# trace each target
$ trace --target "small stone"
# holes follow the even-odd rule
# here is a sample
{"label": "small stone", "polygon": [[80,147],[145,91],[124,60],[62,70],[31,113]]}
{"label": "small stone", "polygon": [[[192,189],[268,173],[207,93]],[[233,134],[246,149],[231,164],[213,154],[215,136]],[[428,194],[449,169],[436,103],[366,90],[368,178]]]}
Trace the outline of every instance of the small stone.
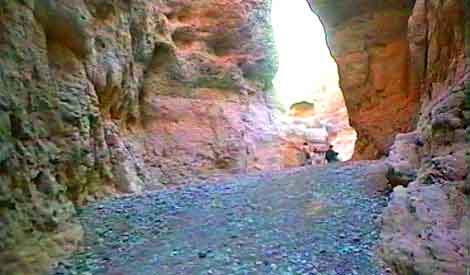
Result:
{"label": "small stone", "polygon": [[202,259],[207,257],[207,253],[205,252],[198,252],[198,256],[201,260]]}

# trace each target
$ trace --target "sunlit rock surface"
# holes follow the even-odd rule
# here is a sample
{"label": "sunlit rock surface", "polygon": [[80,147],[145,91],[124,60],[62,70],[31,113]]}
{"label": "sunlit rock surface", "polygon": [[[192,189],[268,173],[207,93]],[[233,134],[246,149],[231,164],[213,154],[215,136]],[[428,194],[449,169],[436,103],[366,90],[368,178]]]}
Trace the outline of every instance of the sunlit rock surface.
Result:
{"label": "sunlit rock surface", "polygon": [[419,101],[418,90],[411,84],[409,70],[409,55],[407,36],[408,18],[411,14],[414,1],[407,0],[389,1],[364,0],[356,1],[335,1],[309,0],[312,9],[317,13],[324,24],[327,34],[328,44],[339,68],[340,82],[350,117],[351,125],[358,133],[355,151],[355,159],[372,159],[383,156],[391,146],[394,137],[397,133],[411,130],[417,112]]}
{"label": "sunlit rock surface", "polygon": [[208,177],[216,174],[280,168],[277,135],[267,102],[267,96],[276,67],[274,50],[269,21],[269,1],[260,0],[228,1],[170,1],[32,0],[7,0],[0,3],[0,273],[40,274],[51,258],[60,255],[63,246],[72,246],[81,237],[79,228],[74,229],[70,222],[75,206],[116,191],[132,192],[160,188],[167,183],[181,183],[195,177]]}
{"label": "sunlit rock surface", "polygon": [[[275,122],[268,92],[276,69],[274,49],[269,22],[269,0],[134,1],[68,0],[5,0],[0,5],[0,273],[39,274],[46,269],[51,259],[73,250],[83,233],[71,220],[75,206],[118,191],[131,192],[160,188],[167,183],[181,183],[190,179],[227,173],[279,168],[285,165],[280,146],[284,140]],[[355,157],[361,159],[382,157],[389,153],[390,176],[400,179],[382,221],[382,257],[397,270],[405,274],[463,274],[469,263],[470,221],[467,189],[469,178],[465,156],[469,146],[465,141],[470,130],[469,109],[465,104],[464,83],[470,76],[464,60],[464,1],[358,0],[332,1],[310,0],[311,8],[318,13],[326,27],[328,42],[339,67],[341,86],[352,126],[358,131]],[[330,143],[330,132],[321,120],[312,130],[312,139],[318,138],[321,144]],[[338,118],[332,108],[330,118]]]}
{"label": "sunlit rock surface", "polygon": [[328,143],[334,146],[334,150],[338,152],[340,160],[350,160],[352,157],[355,150],[355,146],[357,138],[356,130],[351,127],[349,115],[341,90],[333,90],[325,90],[318,94],[316,94],[316,102],[320,102],[323,104],[319,104],[317,113],[315,117],[325,125],[328,133]]}
{"label": "sunlit rock surface", "polygon": [[470,79],[469,67],[465,65],[464,50],[464,34],[465,14],[464,1],[451,0],[447,1],[373,1],[369,0],[353,1],[332,1],[310,0],[311,7],[325,23],[329,45],[340,69],[341,84],[350,115],[352,126],[358,131],[355,158],[373,158],[388,154],[389,176],[390,183],[395,187],[390,205],[384,213],[382,238],[383,242],[381,253],[384,259],[400,274],[462,274],[469,270],[470,226],[468,195],[470,160],[465,161],[465,155],[470,148],[467,140],[470,132],[469,107],[465,102],[464,83]]}
{"label": "sunlit rock surface", "polygon": [[295,103],[290,106],[288,115],[292,117],[294,117],[305,118],[314,116],[315,112],[315,104],[310,102],[304,101],[296,103]]}
{"label": "sunlit rock surface", "polygon": [[325,97],[320,99],[321,95],[316,96],[315,104],[304,102],[293,104],[287,115],[277,113],[276,117],[278,121],[282,139],[281,148],[281,154],[284,167],[293,167],[305,165],[305,152],[303,148],[306,142],[310,148],[310,153],[313,153],[313,165],[322,165],[326,164],[324,154],[330,145],[334,145],[334,150],[339,153],[339,158],[344,161],[349,160],[353,155],[356,138],[356,132],[349,124],[348,113],[340,91],[326,93],[321,94]]}

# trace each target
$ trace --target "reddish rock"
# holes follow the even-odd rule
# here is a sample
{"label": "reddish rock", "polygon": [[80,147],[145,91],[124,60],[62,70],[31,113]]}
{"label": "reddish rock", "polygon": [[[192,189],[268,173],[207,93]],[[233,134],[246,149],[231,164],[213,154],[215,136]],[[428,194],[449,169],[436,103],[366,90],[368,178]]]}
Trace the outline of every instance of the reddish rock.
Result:
{"label": "reddish rock", "polygon": [[[275,124],[269,91],[276,66],[269,17],[269,0],[146,1],[50,0],[7,0],[0,7],[0,188],[0,273],[40,274],[53,257],[64,254],[56,244],[70,243],[73,247],[82,234],[72,222],[74,207],[118,190],[128,192],[161,188],[163,183],[182,183],[194,178],[296,165],[299,141],[304,139],[323,145],[353,134],[332,118],[347,115],[344,109],[327,111],[324,120],[297,135],[297,125],[283,134]],[[352,126],[358,131],[355,159],[379,158],[387,154],[391,148],[389,163],[395,169],[416,172],[416,180],[406,189],[398,185],[383,219],[383,258],[401,273],[446,274],[461,274],[468,264],[470,213],[464,186],[469,177],[465,161],[469,124],[469,109],[465,105],[464,83],[470,79],[470,73],[464,59],[464,1],[397,0],[393,1],[359,0],[330,1],[310,0],[311,8],[318,13],[326,28],[329,46],[339,66],[341,83]],[[37,251],[39,241],[54,251]],[[412,134],[398,136],[393,147],[394,136],[414,130]]]}
{"label": "reddish rock", "polygon": [[298,118],[302,118],[313,117],[315,114],[315,106],[313,103],[304,101],[303,102],[299,102],[294,104],[290,106],[289,111],[289,116],[295,117]]}
{"label": "reddish rock", "polygon": [[145,145],[144,153],[146,166],[158,166],[163,183],[183,183],[195,177],[207,177],[221,173],[231,173],[280,168],[279,155],[276,138],[277,130],[272,122],[270,106],[263,95],[269,87],[276,68],[273,58],[272,42],[270,38],[270,27],[267,20],[269,5],[264,1],[213,1],[193,3],[188,1],[173,7],[168,7],[170,14],[164,24],[171,30],[155,49],[150,65],[145,72],[143,84],[142,110],[143,128],[133,139],[141,140]]}
{"label": "reddish rock", "polygon": [[334,146],[334,150],[338,152],[340,160],[350,160],[353,155],[357,138],[357,132],[350,125],[350,120],[348,111],[345,105],[344,99],[341,93],[338,93],[334,98],[333,96],[327,104],[327,108],[317,115],[319,120],[324,124],[328,133],[328,144]]}
{"label": "reddish rock", "polygon": [[373,159],[383,156],[389,149],[396,134],[412,129],[414,119],[419,102],[418,90],[410,84],[409,61],[409,51],[407,37],[407,23],[413,7],[413,1],[373,1],[369,0],[355,1],[327,2],[318,0],[310,0],[311,7],[320,17],[326,28],[328,44],[339,68],[340,82],[350,117],[351,125],[358,133],[354,159]]}
{"label": "reddish rock", "polygon": [[326,28],[330,49],[339,66],[341,82],[352,125],[358,131],[358,140],[356,144],[355,159],[376,158],[388,153],[389,178],[391,185],[404,185],[395,187],[391,202],[383,216],[382,257],[400,274],[463,274],[468,269],[470,240],[469,207],[464,203],[469,179],[470,160],[464,160],[469,147],[465,137],[470,129],[464,91],[465,81],[470,81],[470,72],[465,63],[464,52],[465,27],[464,1],[453,0],[445,1],[373,1],[369,0],[353,1],[330,1],[310,0],[311,7],[321,18]]}
{"label": "reddish rock", "polygon": [[403,146],[403,136],[398,135],[393,148],[401,148],[405,150],[393,150],[388,161],[397,165],[398,170],[409,169],[416,171],[416,181],[412,182],[408,188],[396,187],[390,204],[383,216],[382,249],[382,257],[401,273],[438,274],[463,274],[470,269],[469,253],[470,249],[470,210],[465,191],[470,179],[469,171],[470,161],[465,157],[470,147],[465,137],[470,125],[465,119],[465,97],[464,82],[470,80],[470,72],[464,58],[464,9],[462,1],[437,2],[433,1],[417,1],[409,22],[409,31],[411,63],[415,84],[420,88],[422,101],[421,110],[416,130],[412,135],[416,141]]}
{"label": "reddish rock", "polygon": [[[163,183],[180,183],[217,174],[279,168],[281,164],[277,129],[274,125],[267,96],[277,67],[269,20],[269,1],[261,0],[154,1],[42,0],[7,0],[0,4],[0,153],[0,259],[10,262],[7,273],[40,274],[46,265],[38,264],[35,270],[20,270],[36,261],[49,261],[52,255],[61,255],[63,251],[53,249],[34,254],[28,250],[39,241],[55,234],[59,237],[74,213],[73,202],[78,205],[116,191],[129,192],[161,188]],[[2,260],[0,274],[6,268]]]}

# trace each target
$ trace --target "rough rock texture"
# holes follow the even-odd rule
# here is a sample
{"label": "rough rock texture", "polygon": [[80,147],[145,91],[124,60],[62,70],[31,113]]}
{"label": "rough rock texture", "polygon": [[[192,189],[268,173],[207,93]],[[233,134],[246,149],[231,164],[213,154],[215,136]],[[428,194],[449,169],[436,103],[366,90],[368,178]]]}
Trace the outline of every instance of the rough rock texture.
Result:
{"label": "rough rock texture", "polygon": [[407,22],[412,10],[414,1],[408,0],[386,1],[367,0],[353,1],[337,1],[309,0],[312,10],[318,14],[326,29],[328,44],[332,54],[338,65],[340,77],[340,83],[349,113],[351,125],[358,133],[354,159],[374,159],[382,156],[386,153],[393,142],[393,138],[397,133],[411,130],[419,101],[418,91],[413,84],[412,77],[409,73],[409,55],[407,36]]}
{"label": "rough rock texture", "polygon": [[280,167],[275,139],[277,133],[271,119],[265,91],[269,90],[276,66],[269,21],[269,1],[259,0],[218,1],[158,0],[153,1],[141,0],[0,0],[0,273],[39,274],[51,257],[63,254],[58,248],[65,242],[73,246],[80,237],[80,229],[69,222],[76,204],[81,204],[116,190],[138,192],[144,188],[158,188],[164,183],[177,183],[190,176],[210,176],[217,173]]}
{"label": "rough rock texture", "polygon": [[[268,93],[276,67],[269,23],[269,0],[132,0],[0,0],[0,273],[39,274],[51,259],[73,249],[82,234],[80,227],[71,222],[74,207],[117,190],[129,192],[158,188],[167,183],[182,183],[189,177],[208,177],[221,173],[278,168],[283,164],[278,130],[274,123]],[[465,161],[466,139],[470,134],[469,107],[465,105],[464,83],[470,76],[464,61],[464,9],[462,0],[348,0],[338,1],[310,0],[311,8],[319,14],[325,25],[332,54],[338,63],[342,87],[352,126],[359,132],[355,158],[375,158],[385,155],[391,147],[389,176],[398,185],[383,219],[383,258],[403,274],[461,274],[469,261],[470,210],[465,182],[470,180]],[[413,130],[412,134],[398,135],[396,144],[392,147],[394,135]]]}
{"label": "rough rock texture", "polygon": [[412,181],[416,180],[417,174],[417,170],[420,165],[420,157],[419,146],[423,146],[416,131],[404,134],[398,134],[387,158],[386,162],[389,168],[388,171],[387,176],[392,187],[400,185],[406,186]]}
{"label": "rough rock texture", "polygon": [[[331,50],[339,65],[342,88],[351,118],[351,123],[358,133],[355,158],[372,158],[387,155],[388,177],[392,186],[396,186],[389,206],[384,214],[381,255],[400,274],[464,274],[470,270],[470,206],[469,201],[470,171],[470,61],[466,65],[464,53],[465,44],[470,45],[470,21],[462,0],[435,1],[431,0],[405,1],[334,1],[310,0],[311,8],[318,13],[325,25]],[[465,20],[468,29],[465,43]],[[464,88],[466,80],[469,88],[466,93]]]}
{"label": "rough rock texture", "polygon": [[[390,205],[384,214],[382,235],[383,241],[382,253],[385,259],[403,274],[464,274],[470,270],[470,208],[468,188],[470,184],[470,115],[470,90],[465,90],[465,82],[470,80],[470,63],[465,65],[464,50],[470,41],[465,42],[465,26],[464,1],[451,0],[445,1],[433,1],[419,0],[416,4],[409,22],[409,34],[411,54],[411,67],[421,86],[422,105],[416,132],[398,136],[388,161],[394,177],[404,180],[403,185],[409,184],[408,188],[395,187]],[[470,31],[469,21],[467,16],[467,27]]]}
{"label": "rough rock texture", "polygon": [[155,165],[163,182],[174,183],[182,182],[190,176],[208,176],[220,172],[232,171],[237,172],[255,169],[278,168],[280,163],[276,158],[276,139],[277,131],[272,120],[266,96],[263,91],[270,88],[275,66],[269,23],[269,1],[186,1],[185,5],[179,4],[168,18],[167,27],[172,30],[157,47],[152,61],[145,71],[141,106],[144,131],[138,134],[146,146],[144,159],[148,164]]}

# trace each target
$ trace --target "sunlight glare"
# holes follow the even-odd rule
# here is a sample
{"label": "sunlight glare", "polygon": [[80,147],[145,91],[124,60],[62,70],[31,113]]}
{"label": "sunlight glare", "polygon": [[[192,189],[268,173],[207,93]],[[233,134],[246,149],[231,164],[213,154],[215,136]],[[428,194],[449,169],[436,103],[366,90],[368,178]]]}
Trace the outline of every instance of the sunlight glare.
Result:
{"label": "sunlight glare", "polygon": [[274,0],[272,5],[272,22],[274,30],[274,36],[277,47],[279,58],[279,70],[274,81],[274,84],[278,98],[285,108],[292,104],[303,100],[314,101],[316,97],[328,91],[339,91],[337,65],[331,56],[327,46],[323,27],[319,19],[310,9],[306,0]]}
{"label": "sunlight glare", "polygon": [[329,129],[327,142],[336,148],[342,160],[349,160],[353,154],[355,141],[357,137],[355,131],[349,124],[349,117],[339,82],[338,69],[335,61],[332,57],[326,43],[325,32],[320,20],[310,9],[306,0],[272,0],[272,22],[279,60],[279,70],[273,82],[277,102],[282,106],[280,119],[297,126],[294,122],[298,117],[289,117],[293,114],[287,112],[293,104],[306,101],[313,104],[313,111],[311,117],[303,118],[306,125],[311,129],[316,120],[320,122],[317,128]]}

